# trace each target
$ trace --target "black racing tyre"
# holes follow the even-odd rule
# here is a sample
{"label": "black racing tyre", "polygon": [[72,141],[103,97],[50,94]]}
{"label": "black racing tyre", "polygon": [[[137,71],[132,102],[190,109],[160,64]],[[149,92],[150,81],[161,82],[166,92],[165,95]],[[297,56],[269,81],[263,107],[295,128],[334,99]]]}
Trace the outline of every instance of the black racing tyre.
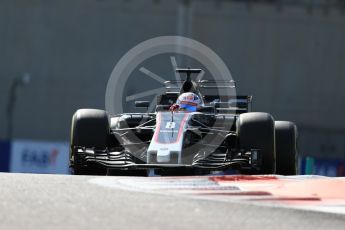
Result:
{"label": "black racing tyre", "polygon": [[103,149],[107,148],[107,140],[109,133],[109,122],[108,117],[106,112],[102,110],[92,109],[80,109],[73,115],[71,129],[70,164],[72,174],[101,174],[106,173],[105,169],[101,169],[101,167],[94,165],[84,165],[83,160],[82,162],[82,157],[74,153],[74,147],[80,146],[81,147]]}
{"label": "black racing tyre", "polygon": [[297,156],[298,158],[297,151],[297,138],[298,134],[297,127],[294,123],[287,121],[276,121],[275,124],[276,148],[276,173],[282,175],[297,175]]}
{"label": "black racing tyre", "polygon": [[251,171],[251,173],[258,174],[274,174],[276,170],[276,164],[275,141],[275,134],[274,121],[273,117],[269,114],[260,112],[252,112],[250,113],[245,113],[240,115],[237,121],[237,129],[238,143],[240,148],[249,150],[252,149],[258,149],[261,155],[262,162],[260,170]]}

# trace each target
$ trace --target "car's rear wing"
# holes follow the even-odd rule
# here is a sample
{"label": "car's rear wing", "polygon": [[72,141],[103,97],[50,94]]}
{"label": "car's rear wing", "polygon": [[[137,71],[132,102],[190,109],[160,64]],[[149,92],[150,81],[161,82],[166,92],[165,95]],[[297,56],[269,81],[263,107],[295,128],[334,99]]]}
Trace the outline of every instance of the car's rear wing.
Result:
{"label": "car's rear wing", "polygon": [[199,87],[202,89],[213,89],[232,88],[236,88],[236,82],[233,80],[200,80],[197,82]]}
{"label": "car's rear wing", "polygon": [[[220,114],[239,114],[251,111],[252,105],[252,96],[231,96],[211,95],[204,95],[203,98],[206,107],[214,107],[215,113]],[[169,108],[169,106],[176,102],[177,98],[179,94],[178,92],[168,92],[164,94],[157,97],[157,105],[160,105],[160,109],[164,108],[165,110]]]}
{"label": "car's rear wing", "polygon": [[[222,114],[238,114],[247,112],[251,111],[252,103],[252,96],[228,96],[231,95],[235,95],[236,82],[233,80],[195,80],[198,88],[197,90],[203,98],[203,101],[207,107],[214,107],[215,113]],[[180,89],[182,85],[185,81],[181,80],[172,80],[170,81],[166,81],[165,84],[167,91],[166,93],[157,97],[157,105],[162,105],[166,106],[175,103],[180,93]],[[179,70],[178,68],[177,72],[188,71],[194,73],[200,73],[199,69],[195,69]]]}
{"label": "car's rear wing", "polygon": [[247,112],[251,111],[252,103],[252,96],[229,96],[209,95],[205,95],[204,98],[205,104],[215,107],[216,113],[234,113],[238,114]]}
{"label": "car's rear wing", "polygon": [[[233,80],[200,80],[195,82],[201,91],[209,90],[226,89],[232,89],[236,88],[236,82]],[[171,90],[179,91],[179,90],[181,86],[185,81],[183,80],[170,80],[164,82],[166,89]]]}

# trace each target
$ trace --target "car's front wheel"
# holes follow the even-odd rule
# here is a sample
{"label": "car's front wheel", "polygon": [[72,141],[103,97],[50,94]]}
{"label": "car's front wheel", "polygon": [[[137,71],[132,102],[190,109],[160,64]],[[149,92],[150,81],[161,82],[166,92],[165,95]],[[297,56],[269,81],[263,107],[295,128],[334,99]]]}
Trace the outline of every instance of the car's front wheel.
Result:
{"label": "car's front wheel", "polygon": [[79,147],[91,148],[100,149],[105,149],[107,146],[107,140],[109,133],[109,123],[107,114],[104,110],[90,109],[80,109],[73,115],[71,128],[70,153],[70,163],[71,173],[79,175],[106,174],[106,170],[99,166],[94,164],[91,164],[85,161],[85,156],[81,153],[76,153],[76,148]]}
{"label": "car's front wheel", "polygon": [[[270,114],[259,112],[252,112],[250,113],[245,113],[240,115],[237,121],[237,132],[239,147],[246,150],[254,149],[258,149],[261,155],[261,167],[259,170],[255,170],[248,173],[258,174],[274,174],[276,170],[276,164],[275,141],[275,133],[274,120]],[[243,173],[247,173],[249,172],[242,172]]]}

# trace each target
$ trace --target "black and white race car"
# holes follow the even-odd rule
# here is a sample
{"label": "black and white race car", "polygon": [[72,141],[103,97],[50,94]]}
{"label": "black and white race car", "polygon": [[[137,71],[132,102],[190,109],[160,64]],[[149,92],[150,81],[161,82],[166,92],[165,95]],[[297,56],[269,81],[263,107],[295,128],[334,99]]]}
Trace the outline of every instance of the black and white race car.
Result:
{"label": "black and white race car", "polygon": [[[270,174],[295,175],[297,171],[296,165],[297,157],[297,128],[294,123],[286,121],[275,121],[270,114],[259,112],[250,112],[252,96],[207,95],[203,93],[203,89],[215,87],[219,82],[209,80],[193,81],[191,77],[192,73],[199,73],[201,69],[177,69],[188,76],[178,91],[168,91],[157,98],[156,109],[154,113],[128,113],[109,116],[105,110],[89,109],[78,109],[72,119],[70,151],[70,167],[73,174],[119,175],[147,175],[152,173],[160,175],[199,175],[225,171],[233,169],[246,174]],[[175,102],[180,94],[186,92],[192,92],[200,96],[203,105],[196,112],[180,111],[169,111],[171,104]],[[221,82],[221,87],[236,87],[233,81]],[[150,102],[142,101],[136,101],[136,107],[148,107]]]}

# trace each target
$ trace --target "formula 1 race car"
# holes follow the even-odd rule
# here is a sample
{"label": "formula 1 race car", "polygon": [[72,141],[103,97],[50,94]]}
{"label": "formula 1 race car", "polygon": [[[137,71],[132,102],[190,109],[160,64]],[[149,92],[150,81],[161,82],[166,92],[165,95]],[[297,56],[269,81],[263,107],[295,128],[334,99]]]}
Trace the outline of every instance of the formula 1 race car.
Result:
{"label": "formula 1 race car", "polygon": [[[77,110],[72,119],[70,151],[70,166],[72,173],[82,175],[152,175],[198,175],[223,172],[230,170],[236,170],[240,173],[249,174],[268,174],[295,175],[297,171],[296,165],[297,155],[297,128],[294,123],[286,121],[275,121],[270,114],[261,112],[250,112],[252,96],[211,95],[203,92],[211,88],[217,88],[217,84],[224,88],[235,88],[235,81],[202,80],[196,81],[192,80],[191,74],[200,73],[201,69],[177,69],[176,71],[187,75],[186,81],[181,81],[181,87],[177,89],[171,86],[175,82],[167,80],[167,92],[158,96],[155,113],[128,113],[109,116],[106,111],[93,109],[83,109]],[[203,105],[196,112],[178,111],[169,111],[170,106],[176,101],[180,94],[186,92],[192,92],[200,96]],[[149,102],[143,101],[135,101],[136,107],[149,107]]]}

